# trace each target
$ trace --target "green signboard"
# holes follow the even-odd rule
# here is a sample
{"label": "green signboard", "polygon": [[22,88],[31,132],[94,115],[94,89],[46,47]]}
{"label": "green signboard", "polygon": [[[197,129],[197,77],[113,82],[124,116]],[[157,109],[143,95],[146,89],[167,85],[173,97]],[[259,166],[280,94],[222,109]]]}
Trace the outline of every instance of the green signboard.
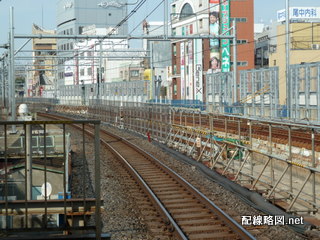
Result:
{"label": "green signboard", "polygon": [[[221,71],[224,72],[229,72],[230,70],[230,40],[228,39],[222,39],[221,42]],[[220,16],[221,26],[221,33],[223,33],[229,29],[230,27],[230,5],[229,0],[225,0],[220,3],[220,10],[221,18]]]}

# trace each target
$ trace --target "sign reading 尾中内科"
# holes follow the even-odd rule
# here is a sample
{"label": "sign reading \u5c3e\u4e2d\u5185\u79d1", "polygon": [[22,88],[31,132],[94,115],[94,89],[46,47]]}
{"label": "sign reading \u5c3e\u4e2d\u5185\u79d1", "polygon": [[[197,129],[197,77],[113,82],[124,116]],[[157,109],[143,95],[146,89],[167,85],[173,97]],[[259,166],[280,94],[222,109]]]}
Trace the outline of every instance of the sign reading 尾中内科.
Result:
{"label": "sign reading \u5c3e\u4e2d\u5185\u79d1", "polygon": [[[289,19],[299,20],[308,20],[308,19],[312,20],[316,19],[320,19],[320,7],[290,7],[289,10]],[[282,22],[286,20],[286,10],[284,9],[277,11],[277,20],[278,22]]]}

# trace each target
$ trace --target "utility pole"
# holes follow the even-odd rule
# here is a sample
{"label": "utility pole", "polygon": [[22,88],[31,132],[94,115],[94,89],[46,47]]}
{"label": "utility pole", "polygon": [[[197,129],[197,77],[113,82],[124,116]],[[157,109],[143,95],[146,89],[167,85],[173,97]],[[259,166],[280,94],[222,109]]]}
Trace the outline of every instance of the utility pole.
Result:
{"label": "utility pole", "polygon": [[149,77],[151,77],[150,82],[150,99],[154,99],[155,93],[155,85],[154,87],[155,83],[154,74],[153,55],[153,42],[151,41],[149,41],[150,51],[150,72],[151,76]]}
{"label": "utility pole", "polygon": [[234,103],[237,103],[237,73],[238,75],[237,66],[237,35],[236,20],[233,20],[233,54],[233,72],[234,84],[233,82],[234,88]]}
{"label": "utility pole", "polygon": [[[9,95],[11,98],[11,120],[14,121],[16,120],[16,112],[15,89],[15,75],[14,56],[14,24],[13,7],[10,7],[10,65],[10,77],[9,81],[11,85],[11,91],[9,94]],[[15,132],[16,132],[16,126],[14,125],[12,125],[12,131]]]}
{"label": "utility pole", "polygon": [[286,97],[287,111],[287,115],[290,119],[291,115],[291,90],[290,71],[290,37],[289,20],[289,0],[286,0]]}
{"label": "utility pole", "polygon": [[99,43],[99,70],[97,82],[98,91],[97,98],[100,99],[101,97],[100,86],[102,82],[102,40],[100,40]]}
{"label": "utility pole", "polygon": [[1,74],[2,74],[1,78],[2,78],[1,86],[2,92],[1,90],[2,97],[1,95],[2,103],[4,108],[6,107],[5,90],[5,58],[3,58],[2,61],[2,70]]}
{"label": "utility pole", "polygon": [[168,37],[168,0],[164,0],[164,31],[165,39],[169,38]]}

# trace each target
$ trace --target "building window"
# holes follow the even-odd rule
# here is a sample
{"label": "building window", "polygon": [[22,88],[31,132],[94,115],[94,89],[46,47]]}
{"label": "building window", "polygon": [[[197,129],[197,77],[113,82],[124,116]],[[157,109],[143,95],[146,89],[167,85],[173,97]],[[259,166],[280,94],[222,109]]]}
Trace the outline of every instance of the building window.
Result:
{"label": "building window", "polygon": [[175,14],[176,12],[176,5],[174,3],[172,6],[172,14]]}
{"label": "building window", "polygon": [[176,44],[173,44],[173,54],[175,57],[177,53],[177,49]]}
{"label": "building window", "polygon": [[194,15],[191,5],[188,3],[186,3],[182,8],[180,15],[180,20],[187,18],[193,15]]}
{"label": "building window", "polygon": [[177,74],[177,66],[175,64],[173,67],[173,74]]}
{"label": "building window", "polygon": [[[237,44],[246,44],[248,41],[245,39],[237,39]],[[230,42],[230,44],[233,44],[233,39],[231,39]]]}
{"label": "building window", "polygon": [[91,67],[87,69],[87,73],[90,77],[92,74],[92,68]]}
{"label": "building window", "polygon": [[130,72],[130,76],[133,77],[139,77],[139,70],[131,70]]}
{"label": "building window", "polygon": [[80,26],[79,29],[79,34],[82,34],[83,30],[83,26]]}
{"label": "building window", "polygon": [[235,20],[237,22],[247,22],[247,18],[243,17],[244,18],[230,18],[230,21],[234,21]]}
{"label": "building window", "polygon": [[173,28],[172,31],[172,35],[175,36],[176,36],[176,28]]}
{"label": "building window", "polygon": [[185,27],[183,25],[182,30],[182,36],[186,35],[185,34]]}
{"label": "building window", "polygon": [[80,69],[80,76],[84,76],[84,71],[85,73],[84,69]]}
{"label": "building window", "polygon": [[199,28],[202,29],[203,27],[203,19],[200,19],[199,22]]}
{"label": "building window", "polygon": [[[237,66],[248,66],[248,62],[246,61],[238,61],[237,64]],[[233,65],[233,62],[232,62],[229,64]]]}

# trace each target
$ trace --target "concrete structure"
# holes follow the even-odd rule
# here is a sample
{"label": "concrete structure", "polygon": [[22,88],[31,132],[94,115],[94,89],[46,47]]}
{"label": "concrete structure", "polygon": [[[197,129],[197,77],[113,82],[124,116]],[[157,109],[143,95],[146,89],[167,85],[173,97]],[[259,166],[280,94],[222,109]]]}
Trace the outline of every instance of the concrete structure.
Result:
{"label": "concrete structure", "polygon": [[[33,57],[34,57],[33,64],[33,71],[32,84],[27,86],[27,96],[38,96],[53,97],[53,92],[54,92],[56,72],[55,69],[56,60],[51,57],[56,56],[56,39],[44,39],[46,38],[38,39],[34,38],[32,41]],[[35,24],[33,24],[32,31],[32,35],[40,34],[53,35],[57,33],[53,30],[46,30],[42,28]]]}
{"label": "concrete structure", "polygon": [[26,76],[26,67],[24,66],[16,66],[15,73],[15,86],[16,96],[18,96],[20,97],[24,95],[25,88]]}
{"label": "concrete structure", "polygon": [[[144,64],[146,69],[147,69],[143,80],[147,80],[151,81],[150,90],[151,91],[150,96],[151,98],[156,100],[163,99],[171,99],[171,95],[169,93],[169,88],[171,84],[170,72],[168,72],[169,68],[171,65],[171,41],[158,41],[143,39],[143,47],[147,52],[148,58],[145,59]],[[153,36],[157,36],[164,35],[164,31],[163,27],[165,22],[150,22],[144,21],[142,28],[144,35]],[[171,29],[168,29],[168,35],[172,34],[171,33]]]}
{"label": "concrete structure", "polygon": [[[255,68],[262,68],[269,67],[269,55],[275,51],[276,41],[276,30],[276,23],[269,26],[268,26],[261,24],[261,29],[256,29],[261,31],[255,33]],[[256,23],[255,25],[255,30],[256,28]]]}
{"label": "concrete structure", "polygon": [[[253,0],[237,1],[231,1],[228,6],[229,1],[209,1],[197,0],[195,1],[179,0],[171,3],[172,13],[172,35],[189,35],[208,34],[219,35],[225,32],[229,27],[220,23],[236,21],[237,25],[238,60],[237,64],[239,70],[250,69],[254,68],[254,43],[253,39],[254,35],[253,18]],[[180,40],[172,43],[172,54],[173,58],[172,65],[173,76],[172,83],[173,99],[180,99],[205,101],[205,88],[206,84],[205,74],[207,73],[224,71],[223,72],[231,71],[230,64],[232,67],[232,49],[228,40],[210,39],[212,40],[203,39],[205,40]],[[214,71],[210,65],[210,59],[217,58],[217,69]],[[214,16],[215,22],[210,22],[210,16]],[[228,16],[230,11],[230,19]]]}
{"label": "concrete structure", "polygon": [[[320,62],[320,28],[319,23],[302,22],[300,23],[291,23],[290,26],[290,64],[299,64],[315,62]],[[270,53],[269,66],[279,66],[279,76],[280,98],[280,104],[286,104],[286,59],[285,50],[286,44],[285,35],[285,24],[280,24],[282,25],[277,26],[277,33],[276,46],[273,53]]]}
{"label": "concrete structure", "polygon": [[[101,207],[103,203],[100,192],[100,162],[99,153],[100,147],[97,133],[94,142],[94,151],[88,151],[84,148],[78,150],[96,164],[91,177],[86,167],[86,160],[79,162],[80,177],[76,182],[75,178],[71,178],[72,172],[71,157],[71,135],[65,131],[65,125],[72,122],[60,121],[41,121],[41,125],[38,121],[19,121],[10,123],[16,125],[18,131],[12,134],[5,125],[11,122],[0,123],[0,168],[0,225],[0,229],[6,231],[6,236],[19,239],[25,238],[34,239],[39,238],[44,239],[49,238],[64,238],[67,230],[73,237],[81,227],[81,237],[74,238],[85,238],[94,231],[96,233],[90,239],[101,235]],[[88,193],[88,189],[84,184],[88,177],[93,178],[94,185],[92,195]],[[95,132],[99,132],[100,121],[78,121],[77,124],[94,124]],[[84,218],[95,213],[95,224],[81,224]],[[43,106],[43,97],[38,103]],[[85,139],[84,135],[78,139]],[[78,191],[72,187],[77,186]],[[59,126],[63,126],[61,130]]]}
{"label": "concrete structure", "polygon": [[[128,47],[128,41],[125,39],[117,39],[111,41],[107,39],[101,41],[101,45],[97,39],[91,39],[82,41],[73,46],[75,53],[74,58],[65,62],[64,79],[65,77],[65,85],[81,85],[83,89],[87,88],[87,89],[91,88],[91,84],[95,84],[100,85],[101,89],[98,87],[93,88],[91,93],[86,93],[86,96],[100,97],[104,100],[107,93],[106,89],[102,83],[106,83],[117,82],[142,80],[144,71],[143,60],[145,56],[145,52],[143,50],[131,51]],[[84,28],[83,35],[108,35],[108,30],[104,28],[96,28],[94,25]],[[60,96],[64,96],[63,87],[59,86],[59,92]],[[99,74],[100,64],[102,71],[102,80],[99,79]],[[97,92],[101,92],[101,97],[100,94]]]}
{"label": "concrete structure", "polygon": [[[127,22],[123,24],[118,28],[114,29],[119,22],[127,15],[127,5],[122,1],[114,1],[111,3],[99,0],[59,0],[57,4],[57,33],[60,35],[75,35],[82,34],[85,27],[94,25],[98,28],[105,28],[108,33],[113,32],[112,34],[126,35],[128,32],[128,24]],[[78,43],[71,39],[69,40],[66,39],[58,41],[58,49],[66,52],[59,53],[59,64],[62,66],[58,68],[58,85],[64,85],[64,62],[73,58],[74,55],[73,50]]]}
{"label": "concrete structure", "polygon": [[[109,39],[102,40],[101,45],[103,47],[100,47],[100,42],[96,39],[89,40],[84,40],[77,42],[74,46],[74,53],[73,58],[69,60],[64,63],[64,73],[65,85],[69,85],[88,84],[97,83],[98,76],[98,72],[100,65],[100,53],[103,61],[101,62],[102,68],[102,78],[101,82],[108,81],[112,81],[110,76],[114,76],[113,72],[119,72],[119,67],[111,66],[107,66],[108,59],[107,57],[109,54],[112,55],[113,51],[122,50],[128,49],[128,44],[127,40],[123,39],[118,39],[110,41]],[[104,35],[108,34],[108,30],[104,28],[97,28],[93,25],[85,28],[83,34],[86,35]],[[112,69],[112,75],[110,72],[106,73],[105,72],[106,69]],[[108,75],[108,79],[104,77]]]}

